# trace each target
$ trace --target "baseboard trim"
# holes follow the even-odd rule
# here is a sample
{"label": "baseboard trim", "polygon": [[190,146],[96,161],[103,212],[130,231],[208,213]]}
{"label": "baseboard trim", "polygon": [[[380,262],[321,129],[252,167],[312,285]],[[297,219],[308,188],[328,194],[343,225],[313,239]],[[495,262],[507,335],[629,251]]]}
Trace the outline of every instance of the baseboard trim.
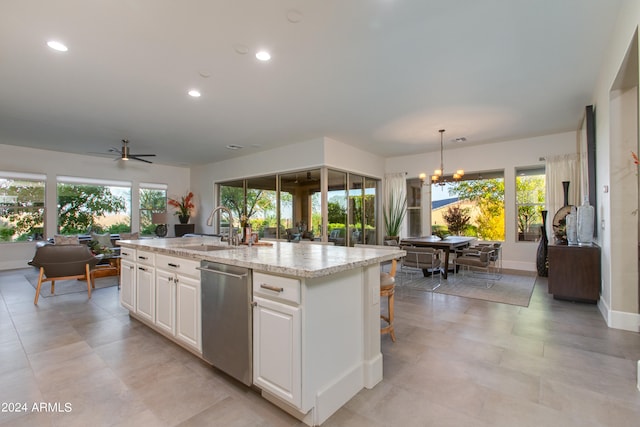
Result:
{"label": "baseboard trim", "polygon": [[606,301],[601,297],[598,302],[598,307],[602,315],[606,322],[608,327],[623,330],[634,332],[640,332],[640,314],[636,313],[621,312],[619,311],[611,310]]}

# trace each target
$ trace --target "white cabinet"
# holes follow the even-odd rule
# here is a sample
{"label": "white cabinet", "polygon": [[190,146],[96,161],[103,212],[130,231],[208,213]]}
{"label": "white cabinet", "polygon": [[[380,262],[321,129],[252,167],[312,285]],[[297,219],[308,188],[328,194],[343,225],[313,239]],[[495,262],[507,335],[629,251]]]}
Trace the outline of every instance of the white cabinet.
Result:
{"label": "white cabinet", "polygon": [[177,338],[202,352],[201,323],[201,285],[200,278],[196,279],[188,276],[178,275],[176,284],[177,294],[177,321],[176,338]]}
{"label": "white cabinet", "polygon": [[175,316],[176,282],[174,273],[165,271],[157,268],[156,273],[156,287],[155,291],[156,305],[155,303],[156,314],[155,323],[157,327],[175,336],[175,325],[176,327]]}
{"label": "white cabinet", "polygon": [[153,267],[138,264],[136,268],[136,313],[141,317],[153,323],[155,319],[155,272]]}
{"label": "white cabinet", "polygon": [[135,277],[136,287],[136,313],[142,318],[151,322],[155,322],[155,280],[154,253],[145,251],[138,250],[136,253],[136,272]]}
{"label": "white cabinet", "polygon": [[254,310],[253,325],[254,350],[253,357],[253,372],[254,384],[296,407],[301,407],[301,311],[300,307],[291,306],[259,297],[254,297],[255,306]]}
{"label": "white cabinet", "polygon": [[135,313],[136,307],[136,284],[135,280],[136,276],[136,271],[135,256],[136,252],[134,249],[126,248],[122,248],[121,253],[120,286],[121,284],[120,295],[120,301],[122,306]]}
{"label": "white cabinet", "polygon": [[255,385],[299,409],[302,405],[302,392],[301,345],[302,323],[300,301],[300,281],[296,279],[257,272],[254,272],[253,279],[254,296],[253,327],[253,380]]}
{"label": "white cabinet", "polygon": [[183,343],[188,345],[200,352],[202,351],[201,326],[201,295],[199,263],[198,261],[158,254],[155,259],[156,271],[156,325],[170,334]]}

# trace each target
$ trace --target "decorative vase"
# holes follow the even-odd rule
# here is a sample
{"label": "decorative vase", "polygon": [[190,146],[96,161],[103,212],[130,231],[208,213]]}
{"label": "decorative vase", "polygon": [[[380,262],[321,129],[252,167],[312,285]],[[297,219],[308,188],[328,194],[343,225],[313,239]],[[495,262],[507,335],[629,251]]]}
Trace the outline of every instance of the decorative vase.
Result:
{"label": "decorative vase", "polygon": [[577,208],[577,243],[580,245],[591,245],[593,240],[594,230],[594,207],[589,204],[588,198],[585,197],[582,205]]}
{"label": "decorative vase", "polygon": [[547,255],[548,251],[548,241],[546,229],[547,210],[541,211],[542,220],[541,233],[541,237],[537,251],[536,262],[537,272],[540,277],[547,277],[548,275]]}
{"label": "decorative vase", "polygon": [[187,224],[190,218],[190,216],[189,215],[183,216],[184,215],[180,215],[178,216],[180,224]]}

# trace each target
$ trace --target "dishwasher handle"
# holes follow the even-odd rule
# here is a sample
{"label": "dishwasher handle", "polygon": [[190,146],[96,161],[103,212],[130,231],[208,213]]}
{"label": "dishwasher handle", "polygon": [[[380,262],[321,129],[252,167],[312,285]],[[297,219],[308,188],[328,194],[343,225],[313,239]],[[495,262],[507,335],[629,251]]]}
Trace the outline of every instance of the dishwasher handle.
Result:
{"label": "dishwasher handle", "polygon": [[199,270],[209,273],[213,273],[228,276],[235,278],[242,278],[246,277],[249,273],[238,274],[230,273],[214,269],[202,267],[195,267]]}

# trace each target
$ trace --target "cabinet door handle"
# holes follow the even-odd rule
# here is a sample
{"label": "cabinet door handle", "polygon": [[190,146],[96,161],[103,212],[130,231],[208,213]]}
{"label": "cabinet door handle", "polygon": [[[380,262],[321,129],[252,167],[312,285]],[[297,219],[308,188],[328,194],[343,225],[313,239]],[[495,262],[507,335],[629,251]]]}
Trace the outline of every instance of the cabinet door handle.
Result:
{"label": "cabinet door handle", "polygon": [[147,269],[143,267],[138,267],[138,269],[143,271],[147,271]]}
{"label": "cabinet door handle", "polygon": [[260,286],[260,288],[276,292],[280,293],[284,291],[284,288],[280,287],[278,287],[266,284],[267,283],[261,283]]}
{"label": "cabinet door handle", "polygon": [[143,260],[147,260],[148,258],[149,257],[142,256],[138,256],[139,259]]}
{"label": "cabinet door handle", "polygon": [[169,263],[168,262],[168,266],[171,267],[175,268],[179,268],[180,266],[179,264]]}
{"label": "cabinet door handle", "polygon": [[121,254],[125,256],[129,256],[130,254],[126,252],[121,252]]}

